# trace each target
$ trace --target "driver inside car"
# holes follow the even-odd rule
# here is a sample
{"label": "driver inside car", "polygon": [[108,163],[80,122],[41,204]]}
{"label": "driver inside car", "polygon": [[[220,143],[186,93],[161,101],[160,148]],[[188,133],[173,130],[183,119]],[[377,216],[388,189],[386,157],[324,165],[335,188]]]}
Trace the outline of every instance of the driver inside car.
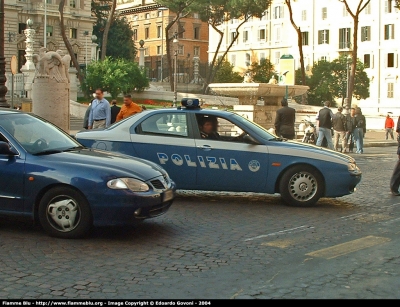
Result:
{"label": "driver inside car", "polygon": [[200,127],[199,125],[200,130],[201,138],[207,139],[218,140],[220,139],[220,135],[216,132],[217,128],[217,122],[215,118],[214,119],[209,117],[203,117],[201,121],[200,122]]}

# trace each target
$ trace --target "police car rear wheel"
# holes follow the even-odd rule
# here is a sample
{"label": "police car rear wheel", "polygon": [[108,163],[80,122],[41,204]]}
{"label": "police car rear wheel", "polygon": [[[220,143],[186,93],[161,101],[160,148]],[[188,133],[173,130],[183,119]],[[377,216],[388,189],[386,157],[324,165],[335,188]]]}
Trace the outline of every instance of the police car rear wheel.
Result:
{"label": "police car rear wheel", "polygon": [[316,204],[319,199],[322,195],[324,187],[323,179],[319,172],[311,167],[307,166],[300,166],[300,165],[291,168],[285,172],[281,179],[279,187],[282,199],[289,205],[296,206],[310,206]]}

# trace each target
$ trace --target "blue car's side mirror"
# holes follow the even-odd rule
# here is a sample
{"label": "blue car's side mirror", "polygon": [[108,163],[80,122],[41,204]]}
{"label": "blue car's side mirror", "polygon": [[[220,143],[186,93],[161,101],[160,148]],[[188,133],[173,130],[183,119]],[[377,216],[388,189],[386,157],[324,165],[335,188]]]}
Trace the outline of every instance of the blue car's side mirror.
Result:
{"label": "blue car's side mirror", "polygon": [[2,155],[15,156],[19,154],[12,148],[10,146],[7,142],[0,141],[0,155]]}

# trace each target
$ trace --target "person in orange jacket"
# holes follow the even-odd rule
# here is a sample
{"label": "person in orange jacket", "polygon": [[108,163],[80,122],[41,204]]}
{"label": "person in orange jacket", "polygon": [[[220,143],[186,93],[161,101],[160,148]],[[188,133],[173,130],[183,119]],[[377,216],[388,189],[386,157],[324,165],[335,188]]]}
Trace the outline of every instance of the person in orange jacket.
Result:
{"label": "person in orange jacket", "polygon": [[124,98],[124,104],[121,108],[121,109],[116,118],[116,122],[117,122],[125,118],[135,114],[138,113],[142,112],[142,108],[138,105],[132,101],[132,99],[131,95],[125,95]]}
{"label": "person in orange jacket", "polygon": [[392,118],[391,119],[390,114],[387,114],[385,121],[386,139],[387,141],[388,139],[389,133],[390,135],[392,140],[394,140],[393,127],[394,129],[394,122]]}

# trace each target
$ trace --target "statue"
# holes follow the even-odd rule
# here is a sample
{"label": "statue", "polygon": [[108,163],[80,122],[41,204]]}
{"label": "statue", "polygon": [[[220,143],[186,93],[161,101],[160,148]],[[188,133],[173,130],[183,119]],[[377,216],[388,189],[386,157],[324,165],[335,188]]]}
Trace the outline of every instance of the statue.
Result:
{"label": "statue", "polygon": [[71,58],[69,55],[64,55],[64,52],[60,50],[46,52],[47,48],[43,47],[39,49],[39,55],[35,54],[33,56],[33,60],[37,73],[36,77],[42,77],[46,76],[59,82],[69,82],[69,78],[68,69]]}
{"label": "statue", "polygon": [[253,80],[252,75],[250,71],[247,71],[244,76],[243,84],[244,83],[253,83]]}
{"label": "statue", "polygon": [[275,77],[273,76],[272,76],[269,81],[268,84],[277,84],[277,81]]}

